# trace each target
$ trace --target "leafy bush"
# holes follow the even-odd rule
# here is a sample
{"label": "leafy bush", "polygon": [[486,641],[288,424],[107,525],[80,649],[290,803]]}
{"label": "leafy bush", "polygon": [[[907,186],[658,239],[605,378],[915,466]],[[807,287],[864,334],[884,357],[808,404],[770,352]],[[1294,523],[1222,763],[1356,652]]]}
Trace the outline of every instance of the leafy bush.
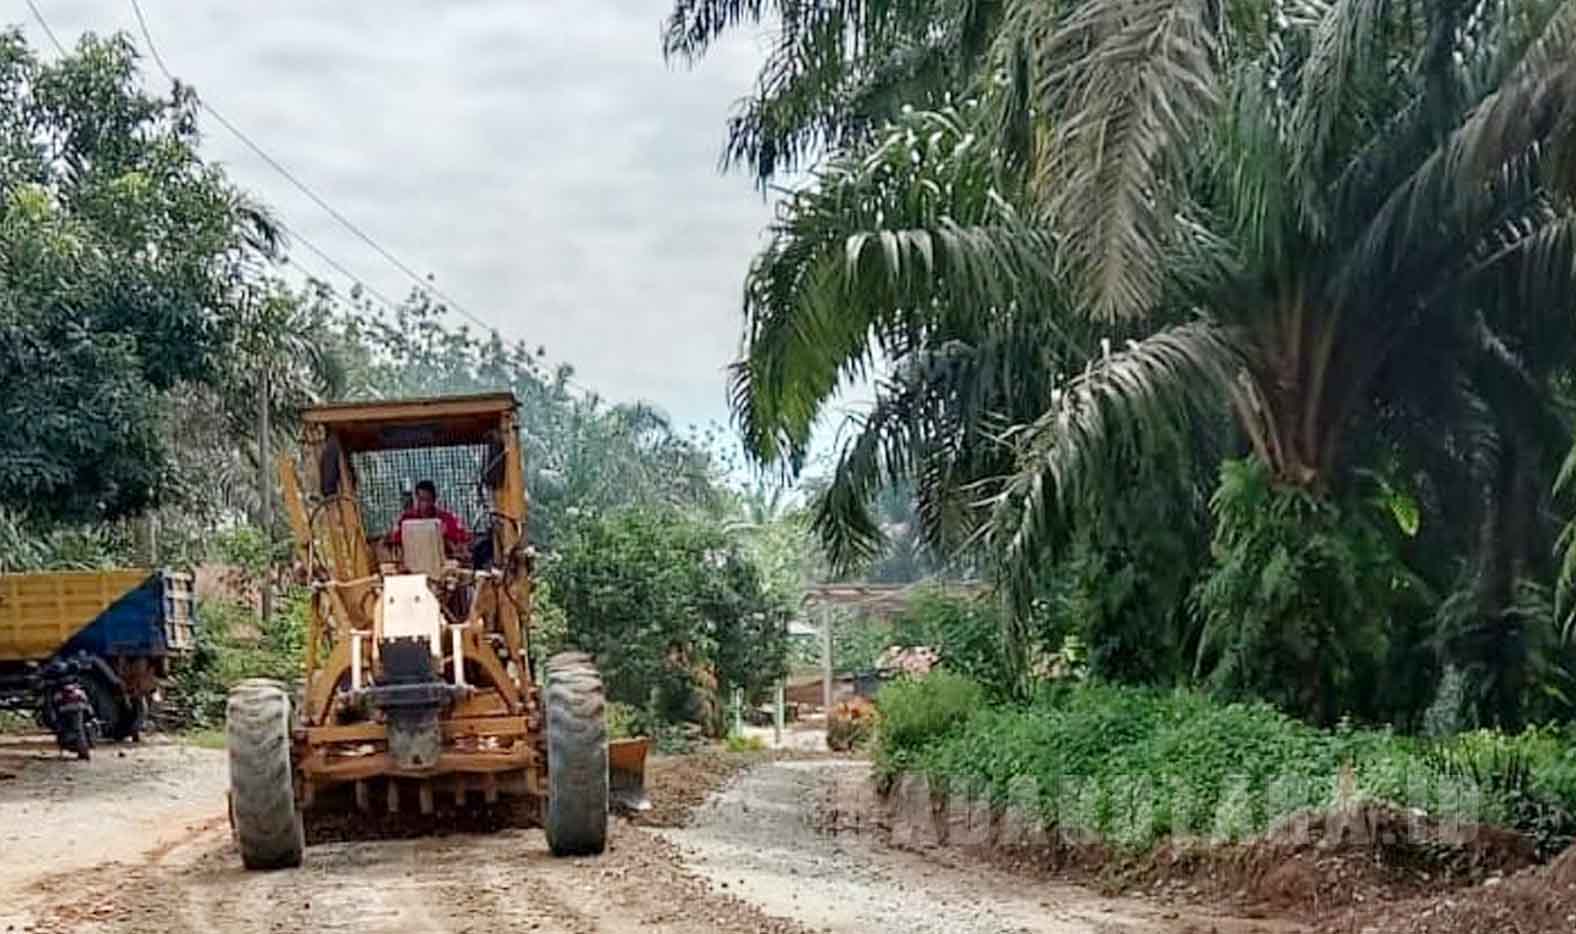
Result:
{"label": "leafy bush", "polygon": [[1576,803],[1576,745],[1569,734],[1536,730],[1512,737],[1483,732],[1430,742],[1342,724],[1330,731],[1318,730],[1263,703],[1224,703],[1187,691],[1168,692],[1093,684],[1049,688],[1027,706],[980,709],[977,695],[962,710],[937,698],[957,688],[915,682],[895,686],[880,698],[885,719],[875,760],[886,784],[900,771],[915,770],[956,787],[983,789],[997,802],[1022,793],[1021,784],[1029,779],[1040,816],[1063,829],[1093,832],[1118,845],[1145,847],[1166,834],[1253,834],[1297,810],[1333,804],[1342,768],[1351,768],[1358,796],[1514,826],[1537,836],[1549,851],[1569,834],[1568,814]]}
{"label": "leafy bush", "polygon": [[898,680],[884,686],[877,695],[876,705],[880,714],[882,747],[888,750],[916,750],[956,728],[961,728],[980,707],[984,697],[984,690],[971,679],[939,669],[922,678]]}
{"label": "leafy bush", "polygon": [[921,592],[895,621],[893,639],[896,644],[907,646],[928,645],[936,650],[947,669],[971,679],[996,696],[1010,696],[1014,683],[1013,664],[1007,653],[1005,618],[995,597],[980,598],[955,596],[938,589],[929,589]]}
{"label": "leafy bush", "polygon": [[1549,728],[1531,728],[1513,736],[1484,729],[1462,734],[1428,749],[1429,762],[1439,772],[1483,789],[1505,808],[1504,821],[1533,837],[1545,857],[1565,850],[1576,838],[1576,747],[1570,732]]}
{"label": "leafy bush", "polygon": [[605,707],[605,714],[607,731],[609,739],[620,739],[639,735],[637,724],[639,716],[639,711],[629,705],[610,700]]}
{"label": "leafy bush", "polygon": [[194,653],[179,663],[164,688],[164,699],[156,713],[159,724],[168,729],[201,729],[223,726],[227,692],[234,683],[249,677],[275,678],[288,684],[298,682],[302,676],[308,602],[304,591],[291,592],[265,627],[259,627],[252,610],[241,605],[209,600],[198,605]]}
{"label": "leafy bush", "polygon": [[725,746],[728,751],[736,753],[765,751],[766,747],[765,741],[759,736],[752,735],[730,734],[725,741]]}
{"label": "leafy bush", "polygon": [[562,552],[547,563],[544,574],[552,602],[561,614],[563,629],[552,637],[566,647],[576,647],[594,654],[606,680],[609,698],[661,715],[665,720],[700,723],[716,731],[721,709],[717,699],[741,685],[750,699],[760,696],[784,673],[786,656],[785,605],[767,590],[758,568],[720,529],[671,509],[631,508],[583,518],[574,525]]}
{"label": "leafy bush", "polygon": [[1265,463],[1253,458],[1222,463],[1220,484],[1211,503],[1216,520],[1213,544],[1214,565],[1194,593],[1204,624],[1198,655],[1210,687],[1225,698],[1262,698],[1316,722],[1331,725],[1344,709],[1378,717],[1397,712],[1394,707],[1426,708],[1428,697],[1388,698],[1381,695],[1397,670],[1411,674],[1420,664],[1390,665],[1391,638],[1405,620],[1427,612],[1429,599],[1425,584],[1400,561],[1398,521],[1385,503],[1354,499],[1341,504],[1302,490],[1276,486]]}

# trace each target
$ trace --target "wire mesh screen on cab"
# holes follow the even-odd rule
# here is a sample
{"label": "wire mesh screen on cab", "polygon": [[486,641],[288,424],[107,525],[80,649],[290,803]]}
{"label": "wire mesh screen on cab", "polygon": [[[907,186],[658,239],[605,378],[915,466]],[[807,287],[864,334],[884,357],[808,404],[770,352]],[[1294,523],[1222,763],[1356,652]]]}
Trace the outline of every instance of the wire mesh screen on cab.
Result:
{"label": "wire mesh screen on cab", "polygon": [[488,449],[486,445],[459,445],[453,446],[359,452],[351,455],[366,533],[369,537],[386,535],[391,531],[397,518],[413,503],[415,485],[422,480],[431,480],[437,488],[439,507],[455,514],[467,528],[473,530],[486,529],[492,505],[492,493],[483,480],[484,470],[487,465]]}

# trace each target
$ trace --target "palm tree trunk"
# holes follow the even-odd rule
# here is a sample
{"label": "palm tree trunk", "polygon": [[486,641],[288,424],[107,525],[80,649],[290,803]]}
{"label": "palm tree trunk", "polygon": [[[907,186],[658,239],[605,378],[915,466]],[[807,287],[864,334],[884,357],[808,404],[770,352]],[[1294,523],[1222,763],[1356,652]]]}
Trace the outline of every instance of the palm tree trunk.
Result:
{"label": "palm tree trunk", "polygon": [[1295,294],[1249,336],[1249,370],[1237,402],[1237,413],[1258,457],[1270,467],[1277,484],[1323,493],[1328,487],[1340,435],[1330,413],[1336,394],[1329,391],[1327,374],[1345,370],[1346,360],[1340,360],[1339,317],[1312,309]]}
{"label": "palm tree trunk", "polygon": [[[1360,335],[1360,340],[1345,335],[1341,311],[1309,306],[1296,292],[1248,336],[1248,371],[1237,400],[1237,413],[1258,457],[1270,467],[1276,483],[1326,496],[1334,480],[1347,423],[1397,341],[1397,335]],[[1331,374],[1343,374],[1339,384],[1330,383]]]}

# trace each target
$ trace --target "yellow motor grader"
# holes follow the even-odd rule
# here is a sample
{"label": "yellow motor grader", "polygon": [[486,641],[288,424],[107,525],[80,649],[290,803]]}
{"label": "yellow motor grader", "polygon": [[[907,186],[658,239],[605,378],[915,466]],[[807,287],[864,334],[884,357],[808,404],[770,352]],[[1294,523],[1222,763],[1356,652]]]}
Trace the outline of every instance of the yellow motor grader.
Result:
{"label": "yellow motor grader", "polygon": [[278,681],[255,679],[237,684],[227,699],[230,825],[247,869],[300,866],[306,818],[330,808],[421,812],[515,797],[544,828],[554,855],[588,855],[604,850],[610,800],[634,809],[648,807],[644,787],[646,739],[607,741],[602,680],[587,654],[564,652],[545,661],[545,687],[536,684],[530,626],[532,552],[525,537],[527,501],[513,395],[494,394],[434,399],[332,404],[304,412],[302,451],[279,458],[282,495],[312,594],[302,683],[295,693]]}

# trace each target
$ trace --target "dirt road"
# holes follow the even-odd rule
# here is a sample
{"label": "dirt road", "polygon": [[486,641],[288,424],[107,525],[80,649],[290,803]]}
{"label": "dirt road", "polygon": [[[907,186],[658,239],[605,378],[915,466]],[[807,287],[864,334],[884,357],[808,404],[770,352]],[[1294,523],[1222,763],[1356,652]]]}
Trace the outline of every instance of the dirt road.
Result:
{"label": "dirt road", "polygon": [[0,736],[0,885],[0,926],[20,927],[36,897],[31,884],[57,873],[87,869],[104,862],[155,861],[174,847],[222,826],[227,778],[223,752],[159,742],[99,748],[90,763],[59,757],[52,738]]}
{"label": "dirt road", "polygon": [[11,932],[107,934],[272,934],[291,931],[424,932],[451,934],[504,930],[614,934],[639,931],[704,932],[762,931],[1035,932],[1238,932],[1280,930],[1101,897],[1074,887],[1034,887],[985,871],[951,869],[862,840],[820,835],[810,828],[810,809],[827,784],[861,780],[861,766],[836,760],[758,764],[697,810],[687,828],[652,830],[617,821],[608,854],[591,860],[555,860],[537,829],[409,840],[338,842],[309,847],[305,868],[281,873],[243,873],[223,819],[225,771],[222,753],[155,744],[106,750],[90,763],[55,762],[9,745],[0,756],[0,771],[16,775],[0,782],[0,839],[7,844],[6,875],[0,878],[1,923]]}
{"label": "dirt road", "polygon": [[686,867],[774,915],[794,918],[815,930],[842,932],[886,931],[901,934],[994,934],[1001,931],[1034,934],[1159,934],[1163,932],[1217,932],[1223,934],[1295,931],[1295,926],[1231,918],[1130,900],[1105,898],[1077,886],[1035,884],[976,865],[960,870],[886,847],[870,836],[829,835],[815,831],[811,817],[816,800],[852,800],[865,793],[868,763],[844,760],[782,761],[753,768],[697,810],[690,826],[663,834],[680,846]]}

